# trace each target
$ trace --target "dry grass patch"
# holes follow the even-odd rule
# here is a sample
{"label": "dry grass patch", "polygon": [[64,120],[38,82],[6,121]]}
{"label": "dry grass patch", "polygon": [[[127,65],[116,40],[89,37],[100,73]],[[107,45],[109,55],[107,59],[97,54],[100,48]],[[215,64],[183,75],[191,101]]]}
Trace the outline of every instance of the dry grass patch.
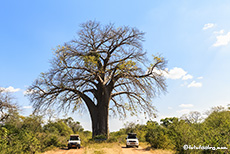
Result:
{"label": "dry grass patch", "polygon": [[144,149],[148,150],[152,153],[155,154],[175,154],[175,151],[169,150],[156,149],[152,149],[149,143],[145,142],[140,142],[140,146]]}
{"label": "dry grass patch", "polygon": [[91,143],[87,145],[86,144],[84,151],[85,149],[84,154],[120,154],[121,152],[121,146],[117,143]]}
{"label": "dry grass patch", "polygon": [[154,154],[175,154],[175,152],[170,150],[165,150],[157,149],[155,150],[149,150]]}

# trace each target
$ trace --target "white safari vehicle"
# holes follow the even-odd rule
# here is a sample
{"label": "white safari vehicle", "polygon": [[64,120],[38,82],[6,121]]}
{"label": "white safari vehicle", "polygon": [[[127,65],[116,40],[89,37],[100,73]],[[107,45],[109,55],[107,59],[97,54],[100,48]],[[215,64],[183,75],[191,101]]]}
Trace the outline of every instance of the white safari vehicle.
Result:
{"label": "white safari vehicle", "polygon": [[70,135],[70,139],[68,141],[68,149],[72,148],[76,148],[80,149],[81,145],[81,143],[79,135],[73,134],[74,135]]}
{"label": "white safari vehicle", "polygon": [[132,146],[133,148],[134,146],[138,148],[139,144],[138,138],[136,137],[136,133],[128,133],[128,135],[126,139],[126,146],[127,148]]}

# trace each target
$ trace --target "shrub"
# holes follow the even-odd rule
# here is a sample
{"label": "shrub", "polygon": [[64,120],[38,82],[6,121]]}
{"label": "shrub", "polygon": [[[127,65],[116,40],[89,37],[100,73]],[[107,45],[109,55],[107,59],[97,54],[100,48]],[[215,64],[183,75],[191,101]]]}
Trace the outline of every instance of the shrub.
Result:
{"label": "shrub", "polygon": [[146,136],[146,141],[150,143],[151,147],[158,149],[173,149],[174,145],[173,146],[172,142],[167,134],[167,130],[164,128],[158,125],[159,126],[153,126],[149,128],[148,128],[145,138]]}

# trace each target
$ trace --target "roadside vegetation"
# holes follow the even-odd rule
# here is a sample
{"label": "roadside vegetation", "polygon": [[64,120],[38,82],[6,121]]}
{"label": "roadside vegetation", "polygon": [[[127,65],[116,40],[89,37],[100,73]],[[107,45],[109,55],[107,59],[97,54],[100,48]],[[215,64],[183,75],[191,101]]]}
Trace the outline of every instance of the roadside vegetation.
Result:
{"label": "roadside vegetation", "polygon": [[[96,136],[92,139],[92,132],[84,130],[80,123],[70,117],[65,119],[45,120],[44,116],[38,115],[23,116],[19,114],[19,108],[14,104],[12,102],[10,98],[7,94],[0,93],[1,102],[0,107],[1,111],[0,132],[0,154],[7,154],[11,153],[16,154],[26,154],[39,153],[56,148],[65,148],[70,134],[79,134],[81,138],[81,143],[84,148],[85,153],[103,153],[103,150],[106,151],[117,149],[118,151],[120,149],[115,147],[125,146],[127,133],[135,132],[140,140],[140,146],[153,150],[153,152],[160,149],[167,150],[177,153],[229,153],[230,146],[230,142],[229,138],[230,134],[230,109],[219,106],[220,107],[215,107],[202,114],[198,112],[192,112],[179,118],[175,117],[170,117],[163,119],[159,123],[155,121],[148,121],[146,124],[126,123],[125,127],[115,132],[111,132],[109,135],[109,139],[104,140],[106,137],[102,135]],[[214,150],[210,149],[206,150],[191,150],[186,150],[182,147],[185,145],[195,146],[197,147],[201,146],[218,147],[224,147],[228,149]]]}
{"label": "roadside vegetation", "polygon": [[[66,147],[69,136],[71,134],[77,133],[83,136],[82,141],[83,145],[92,135],[92,133],[88,131],[84,131],[79,122],[72,121],[75,127],[72,128],[81,128],[77,130],[71,129],[71,125],[69,125],[66,122],[67,119],[59,119],[45,123],[43,117],[39,116],[31,115],[27,117],[22,116],[17,113],[19,112],[14,111],[13,115],[8,118],[0,127],[0,154],[7,154],[11,153],[16,154],[27,154],[42,152],[52,149],[56,147],[61,148]],[[72,119],[71,117],[67,120]]]}
{"label": "roadside vegetation", "polygon": [[[161,119],[160,123],[153,121],[148,121],[145,125],[141,125],[133,123],[128,123],[125,128],[120,129],[119,131],[110,133],[110,139],[118,141],[120,143],[125,143],[125,137],[128,132],[135,132],[139,138],[140,142],[147,142],[151,149],[165,149],[174,151],[174,152],[182,154],[187,153],[229,153],[230,145],[229,134],[230,136],[230,109],[219,106],[218,107],[214,107],[204,113],[204,117],[198,112],[191,112],[187,115],[183,115],[181,118],[173,117]],[[209,147],[209,149],[184,149],[184,144],[192,147],[197,146],[195,147],[203,146],[203,148]],[[213,150],[213,148],[219,148],[223,147],[226,149],[217,149]]]}

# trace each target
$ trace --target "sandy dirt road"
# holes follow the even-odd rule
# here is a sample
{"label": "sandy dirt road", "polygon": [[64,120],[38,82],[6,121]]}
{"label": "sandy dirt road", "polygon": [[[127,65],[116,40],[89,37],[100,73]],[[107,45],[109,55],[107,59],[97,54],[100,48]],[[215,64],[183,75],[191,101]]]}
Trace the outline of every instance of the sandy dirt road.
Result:
{"label": "sandy dirt road", "polygon": [[[147,151],[140,147],[138,148],[131,148],[121,147],[121,150],[117,151],[114,149],[107,149],[103,148],[103,153],[108,154],[154,154],[149,151]],[[69,149],[71,150],[65,149],[60,149],[58,150],[45,152],[44,154],[82,154],[84,153],[84,149]],[[91,153],[90,151],[89,153]]]}
{"label": "sandy dirt road", "polygon": [[127,148],[124,146],[122,146],[122,149],[121,154],[153,154],[153,153],[147,150],[146,150],[140,146],[138,147],[140,148]]}
{"label": "sandy dirt road", "polygon": [[105,148],[94,150],[86,150],[88,152],[85,152],[85,149],[84,148],[78,149],[72,149],[68,150],[67,148],[65,149],[60,149],[52,151],[49,151],[42,154],[84,154],[84,152],[87,154],[103,153],[104,154],[171,154],[173,153],[168,151],[162,150],[150,151],[145,149],[140,146],[138,147],[140,148],[127,148],[124,146],[119,146],[121,147],[113,148]]}
{"label": "sandy dirt road", "polygon": [[84,150],[83,148],[79,149],[69,149],[69,150],[66,148],[62,149],[60,149],[52,151],[49,151],[42,154],[83,154]]}

